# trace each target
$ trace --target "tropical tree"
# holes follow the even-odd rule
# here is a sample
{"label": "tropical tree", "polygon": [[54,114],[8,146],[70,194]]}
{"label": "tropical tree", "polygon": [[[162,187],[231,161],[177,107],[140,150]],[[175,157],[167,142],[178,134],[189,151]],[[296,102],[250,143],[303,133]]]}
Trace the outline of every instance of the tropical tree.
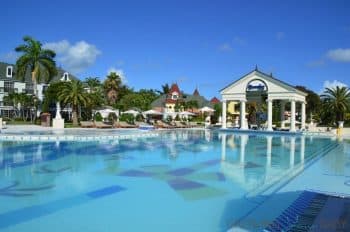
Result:
{"label": "tropical tree", "polygon": [[116,73],[115,72],[111,72],[107,77],[103,84],[103,87],[105,91],[107,98],[108,104],[112,105],[115,104],[116,101],[118,97],[118,92],[121,87],[122,81],[121,82],[121,77]]}
{"label": "tropical tree", "polygon": [[60,89],[58,95],[58,99],[61,101],[65,104],[70,104],[72,109],[72,115],[73,125],[76,126],[78,125],[78,111],[81,106],[87,106],[90,100],[87,94],[84,90],[84,86],[82,82],[78,80],[73,80],[71,81],[65,82],[62,84],[62,88]]}
{"label": "tropical tree", "polygon": [[170,87],[168,83],[167,83],[163,85],[162,86],[162,92],[160,93],[164,94],[168,94],[170,90]]}
{"label": "tropical tree", "polygon": [[344,119],[345,113],[350,110],[350,91],[348,87],[343,87],[337,86],[333,88],[326,88],[324,92],[321,96],[321,98],[324,102],[324,108],[325,106],[328,112],[333,112],[334,115],[335,113],[335,118],[337,122],[339,121],[343,121]]}
{"label": "tropical tree", "polygon": [[191,100],[184,103],[186,104],[184,106],[185,110],[189,110],[190,109],[193,113],[193,109],[195,109],[199,107],[198,101],[196,100]]}
{"label": "tropical tree", "polygon": [[34,91],[34,95],[37,96],[37,82],[49,82],[57,73],[56,67],[54,59],[56,55],[54,51],[47,49],[42,49],[42,44],[38,41],[26,35],[23,39],[25,43],[15,48],[15,51],[23,54],[18,58],[16,63],[17,71],[16,75],[18,79],[24,81],[27,70],[31,72],[32,79]]}
{"label": "tropical tree", "polygon": [[309,115],[316,115],[320,113],[321,104],[321,100],[319,95],[311,90],[310,90],[303,86],[296,86],[296,88],[306,93],[307,93],[306,100],[307,105],[306,110],[306,114]]}
{"label": "tropical tree", "polygon": [[45,92],[42,107],[42,111],[45,112],[49,112],[51,104],[52,105],[54,105],[59,101],[58,96],[61,89],[65,82],[59,81],[58,82],[52,83],[49,85]]}
{"label": "tropical tree", "polygon": [[89,92],[91,93],[97,90],[101,85],[101,84],[100,80],[96,77],[90,77],[86,78],[85,82],[88,86],[89,88]]}
{"label": "tropical tree", "polygon": [[115,106],[120,109],[124,111],[129,109],[133,107],[136,108],[143,110],[147,110],[151,107],[151,103],[156,99],[159,97],[159,96],[156,91],[151,89],[152,90],[141,89],[140,91],[136,92],[131,92],[123,96],[118,102]]}

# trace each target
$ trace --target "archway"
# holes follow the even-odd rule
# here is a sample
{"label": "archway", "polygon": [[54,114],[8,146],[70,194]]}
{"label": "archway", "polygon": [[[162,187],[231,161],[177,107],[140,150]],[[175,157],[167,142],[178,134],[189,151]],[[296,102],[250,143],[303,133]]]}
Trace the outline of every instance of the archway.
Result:
{"label": "archway", "polygon": [[246,90],[247,107],[246,108],[247,115],[246,116],[248,123],[252,128],[257,127],[261,127],[262,124],[266,122],[267,118],[266,110],[267,112],[266,104],[266,100],[268,97],[268,86],[263,80],[259,79],[253,79],[247,83]]}

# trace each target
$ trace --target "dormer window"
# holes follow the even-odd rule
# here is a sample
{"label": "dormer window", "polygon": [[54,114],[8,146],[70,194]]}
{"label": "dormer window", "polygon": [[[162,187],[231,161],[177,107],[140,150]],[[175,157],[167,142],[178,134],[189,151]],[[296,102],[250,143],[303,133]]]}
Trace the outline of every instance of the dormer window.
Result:
{"label": "dormer window", "polygon": [[6,77],[8,78],[12,78],[13,74],[13,67],[11,66],[7,66],[6,71]]}
{"label": "dormer window", "polygon": [[66,72],[62,75],[64,76],[60,79],[63,81],[70,81],[68,72]]}

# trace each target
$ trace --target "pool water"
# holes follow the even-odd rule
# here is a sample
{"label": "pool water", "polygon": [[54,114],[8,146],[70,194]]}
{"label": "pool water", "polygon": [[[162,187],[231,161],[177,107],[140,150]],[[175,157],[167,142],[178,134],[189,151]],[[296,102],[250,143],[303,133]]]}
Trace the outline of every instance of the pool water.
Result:
{"label": "pool water", "polygon": [[176,130],[172,131],[160,131],[158,137],[125,139],[101,142],[0,142],[0,231],[227,231],[265,199],[266,195],[272,194],[305,169],[314,160],[339,146],[339,142],[324,138],[315,138],[299,136],[288,136],[226,133],[207,130]]}

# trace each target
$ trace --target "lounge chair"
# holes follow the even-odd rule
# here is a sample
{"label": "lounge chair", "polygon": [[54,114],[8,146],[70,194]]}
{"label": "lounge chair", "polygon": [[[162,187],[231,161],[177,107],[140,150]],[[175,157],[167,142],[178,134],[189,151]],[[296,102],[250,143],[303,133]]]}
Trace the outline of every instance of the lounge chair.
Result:
{"label": "lounge chair", "polygon": [[175,121],[175,126],[178,128],[186,128],[187,126],[183,124],[179,121]]}
{"label": "lounge chair", "polygon": [[189,122],[189,126],[192,127],[198,127],[200,126],[196,123],[198,122]]}
{"label": "lounge chair", "polygon": [[97,128],[104,129],[108,128],[112,128],[112,125],[104,123],[105,122],[97,122],[99,121],[95,122],[95,127]]}
{"label": "lounge chair", "polygon": [[95,126],[94,122],[90,121],[81,121],[80,124],[82,128],[91,128],[95,127]]}
{"label": "lounge chair", "polygon": [[156,127],[159,128],[163,128],[170,129],[175,128],[175,127],[162,121],[158,120],[157,120],[155,124]]}
{"label": "lounge chair", "polygon": [[131,124],[130,124],[124,121],[118,121],[120,122],[116,122],[114,125],[115,127],[120,128],[136,128],[139,126]]}

